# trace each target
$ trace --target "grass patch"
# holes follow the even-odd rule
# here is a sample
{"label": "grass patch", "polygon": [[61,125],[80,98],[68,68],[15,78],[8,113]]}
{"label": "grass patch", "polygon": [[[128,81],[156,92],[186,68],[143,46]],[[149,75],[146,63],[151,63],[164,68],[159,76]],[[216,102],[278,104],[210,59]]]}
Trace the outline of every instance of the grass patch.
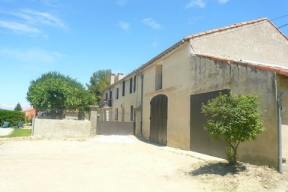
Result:
{"label": "grass patch", "polygon": [[31,136],[32,129],[14,129],[11,133],[10,135],[2,136],[0,136],[0,138],[5,138],[20,137],[24,137]]}

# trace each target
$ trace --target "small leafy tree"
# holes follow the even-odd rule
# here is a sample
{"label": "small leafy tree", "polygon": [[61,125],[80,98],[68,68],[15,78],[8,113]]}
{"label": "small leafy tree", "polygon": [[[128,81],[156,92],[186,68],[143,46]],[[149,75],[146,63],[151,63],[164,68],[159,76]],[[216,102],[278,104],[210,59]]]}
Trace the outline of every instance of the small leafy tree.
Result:
{"label": "small leafy tree", "polygon": [[21,107],[20,103],[17,103],[17,104],[14,109],[14,111],[22,111],[22,107]]}
{"label": "small leafy tree", "polygon": [[81,83],[80,84],[77,80],[59,73],[57,72],[47,72],[49,73],[42,74],[41,77],[35,80],[31,81],[28,90],[27,95],[27,99],[35,109],[45,110],[50,109],[53,113],[57,110],[69,110],[73,111],[77,110],[81,111],[85,110],[89,110],[89,105],[94,104],[93,98]]}
{"label": "small leafy tree", "polygon": [[91,77],[90,78],[90,84],[86,84],[90,93],[92,94],[96,101],[96,104],[100,105],[101,100],[103,96],[104,89],[110,84],[110,80],[111,70],[109,69],[105,69],[107,70],[99,70],[93,73]]}
{"label": "small leafy tree", "polygon": [[[247,141],[255,140],[258,134],[264,131],[263,120],[260,118],[264,110],[260,110],[257,100],[260,96],[250,95],[238,95],[222,94],[220,93],[215,99],[209,100],[207,104],[202,104],[202,113],[204,113],[208,119],[205,128],[209,133],[210,137],[214,140],[218,140],[223,139],[228,145],[227,154],[229,162],[233,164],[237,164],[237,150],[240,143]],[[229,156],[229,152],[231,153]]]}

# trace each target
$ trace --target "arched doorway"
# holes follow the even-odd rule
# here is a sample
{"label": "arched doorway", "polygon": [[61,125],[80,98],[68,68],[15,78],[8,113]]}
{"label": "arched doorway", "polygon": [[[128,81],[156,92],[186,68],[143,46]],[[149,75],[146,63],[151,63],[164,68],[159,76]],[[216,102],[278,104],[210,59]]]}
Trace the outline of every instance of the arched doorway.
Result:
{"label": "arched doorway", "polygon": [[161,144],[166,145],[167,145],[167,124],[168,104],[168,97],[165,95],[159,95],[155,96],[151,99],[150,106],[150,141]]}

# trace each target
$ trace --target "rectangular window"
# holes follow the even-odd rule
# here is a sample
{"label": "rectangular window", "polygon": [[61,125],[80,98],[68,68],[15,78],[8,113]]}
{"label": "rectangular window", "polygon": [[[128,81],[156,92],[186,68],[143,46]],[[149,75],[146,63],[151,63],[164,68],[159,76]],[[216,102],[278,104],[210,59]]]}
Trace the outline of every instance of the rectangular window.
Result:
{"label": "rectangular window", "polygon": [[136,92],[136,74],[134,77],[134,85],[133,92]]}
{"label": "rectangular window", "polygon": [[116,91],[116,99],[119,99],[119,88],[117,88]]}
{"label": "rectangular window", "polygon": [[162,89],[162,65],[156,65],[155,76],[155,90],[159,90]]}
{"label": "rectangular window", "polygon": [[130,121],[133,121],[133,117],[134,111],[133,110],[133,106],[131,106],[130,109]]}
{"label": "rectangular window", "polygon": [[108,99],[108,93],[106,93],[105,96],[105,101],[109,100]]}
{"label": "rectangular window", "polygon": [[125,81],[123,81],[122,84],[122,96],[125,96]]}
{"label": "rectangular window", "polygon": [[109,95],[110,93],[109,97],[108,102],[109,100],[109,106],[112,107],[112,97],[113,99],[112,95],[112,91],[110,91]]}
{"label": "rectangular window", "polygon": [[118,108],[116,108],[115,111],[115,120],[118,120]]}
{"label": "rectangular window", "polygon": [[133,82],[133,80],[134,79],[130,78],[130,95],[132,92],[133,84],[132,86]]}

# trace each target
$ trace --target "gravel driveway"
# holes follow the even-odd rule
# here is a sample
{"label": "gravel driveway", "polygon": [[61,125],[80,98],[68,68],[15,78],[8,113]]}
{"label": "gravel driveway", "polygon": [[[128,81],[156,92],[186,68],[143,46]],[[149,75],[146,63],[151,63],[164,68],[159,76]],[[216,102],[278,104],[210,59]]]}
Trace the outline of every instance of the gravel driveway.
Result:
{"label": "gravel driveway", "polygon": [[265,166],[257,166],[246,163],[236,167],[229,166],[221,160],[216,158],[187,151],[166,147],[156,145],[142,141],[133,136],[96,136],[96,137],[84,139],[65,139],[60,140],[50,139],[21,138],[13,139],[0,139],[0,191],[7,192],[90,192],[94,191],[101,192],[172,192],[212,192],[232,192],[283,192],[288,192],[288,173],[286,172],[281,175],[274,170]]}
{"label": "gravel driveway", "polygon": [[145,192],[162,191],[202,191],[203,187],[199,186],[198,182],[192,180],[183,170],[189,170],[190,165],[202,160],[186,155],[176,153],[176,149],[154,145],[140,141],[135,136],[96,136],[96,137],[83,140],[62,140],[10,139],[0,139],[0,185],[1,191],[14,192],[63,192],[67,191],[71,192],[110,191],[124,192],[129,191]]}

